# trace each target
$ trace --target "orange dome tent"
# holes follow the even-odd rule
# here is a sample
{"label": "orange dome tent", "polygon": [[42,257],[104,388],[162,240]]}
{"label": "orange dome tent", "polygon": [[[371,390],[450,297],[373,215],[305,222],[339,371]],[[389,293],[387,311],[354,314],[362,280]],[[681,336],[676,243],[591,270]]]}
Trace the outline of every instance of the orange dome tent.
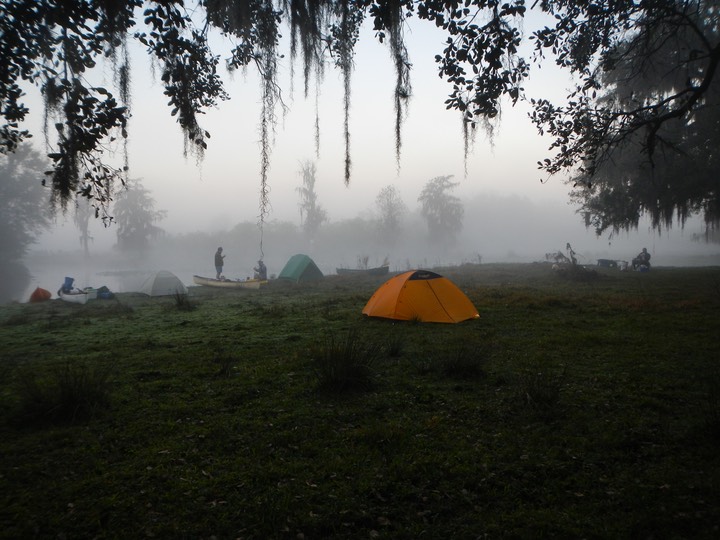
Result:
{"label": "orange dome tent", "polygon": [[478,311],[464,293],[448,279],[431,271],[416,270],[394,276],[378,288],[367,303],[362,312],[364,315],[401,320],[417,320],[425,322],[455,323],[479,317]]}

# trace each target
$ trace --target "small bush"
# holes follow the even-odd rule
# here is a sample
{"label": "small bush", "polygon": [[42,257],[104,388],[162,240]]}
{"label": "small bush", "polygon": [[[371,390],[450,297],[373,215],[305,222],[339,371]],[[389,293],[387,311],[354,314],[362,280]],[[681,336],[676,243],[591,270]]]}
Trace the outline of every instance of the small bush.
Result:
{"label": "small bush", "polygon": [[457,349],[444,359],[442,367],[445,374],[451,377],[461,379],[476,379],[485,375],[485,366],[487,359],[487,352],[483,349],[471,351],[464,345],[460,345]]}
{"label": "small bush", "polygon": [[353,331],[349,331],[345,339],[336,339],[334,335],[328,335],[323,344],[313,347],[310,353],[315,365],[315,372],[320,390],[340,393],[355,390],[365,390],[370,388],[372,384],[372,365],[381,354],[381,347],[374,343],[364,343]]}
{"label": "small bush", "polygon": [[270,319],[275,320],[279,318],[284,317],[290,313],[293,309],[291,305],[290,307],[280,304],[269,304],[271,305],[261,306],[263,316]]}
{"label": "small bush", "polygon": [[21,413],[26,419],[53,422],[72,422],[89,418],[99,409],[107,407],[110,401],[109,367],[98,367],[93,369],[81,364],[74,364],[68,361],[60,368],[53,371],[43,378],[37,373],[26,368],[18,377]]}
{"label": "small bush", "polygon": [[196,309],[196,305],[192,302],[187,294],[183,294],[177,291],[174,296],[175,306],[179,311],[192,311]]}
{"label": "small bush", "polygon": [[401,356],[405,343],[404,337],[396,334],[392,334],[387,340],[386,343],[386,348],[388,356],[395,358]]}
{"label": "small bush", "polygon": [[132,315],[135,311],[133,307],[127,304],[122,303],[117,297],[115,297],[116,303],[108,311],[113,314],[123,316],[128,316]]}
{"label": "small bush", "polygon": [[230,377],[233,367],[235,363],[235,358],[219,351],[217,351],[214,356],[214,361],[218,366],[218,371],[216,374],[217,377],[222,378],[226,378]]}
{"label": "small bush", "polygon": [[523,406],[543,416],[551,415],[557,409],[559,402],[561,388],[563,384],[565,375],[565,369],[560,374],[553,374],[547,371],[534,370],[529,372],[524,373],[520,376],[518,392],[518,398]]}
{"label": "small bush", "polygon": [[595,270],[590,270],[578,265],[563,265],[555,270],[556,275],[561,278],[571,281],[582,282],[590,282],[598,280],[600,276]]}
{"label": "small bush", "polygon": [[461,344],[456,349],[448,351],[446,355],[436,358],[431,358],[424,362],[420,362],[419,369],[421,374],[434,373],[440,374],[455,379],[466,380],[477,379],[485,376],[485,365],[487,361],[487,352],[482,349],[473,351],[469,351],[465,344]]}

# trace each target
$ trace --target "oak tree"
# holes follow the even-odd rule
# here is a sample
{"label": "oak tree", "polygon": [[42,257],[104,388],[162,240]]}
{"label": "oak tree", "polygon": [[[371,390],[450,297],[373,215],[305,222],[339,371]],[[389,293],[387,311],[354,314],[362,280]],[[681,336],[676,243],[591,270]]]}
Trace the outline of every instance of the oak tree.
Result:
{"label": "oak tree", "polygon": [[[387,44],[396,70],[394,85],[396,152],[401,153],[401,126],[412,91],[410,53],[405,46],[404,33],[409,18],[443,29],[448,38],[435,57],[439,75],[450,84],[446,106],[461,113],[467,149],[477,127],[499,120],[503,104],[528,100],[533,108],[532,118],[540,132],[552,136],[551,154],[538,164],[548,175],[569,171],[589,181],[620,152],[638,152],[652,165],[667,130],[687,129],[702,107],[716,106],[720,46],[717,2],[705,0],[535,0],[528,6],[524,0],[175,0],[152,1],[132,0],[4,0],[0,5],[0,149],[9,152],[30,135],[20,127],[29,111],[23,102],[24,84],[39,86],[45,99],[46,131],[53,168],[47,178],[62,206],[77,194],[93,198],[100,212],[107,208],[111,183],[125,180],[127,161],[120,168],[107,165],[108,140],[126,138],[130,106],[129,39],[140,42],[158,68],[170,111],[185,134],[186,152],[204,153],[210,134],[200,125],[202,111],[228,98],[218,69],[222,62],[230,69],[256,68],[261,77],[261,222],[269,207],[267,175],[271,160],[271,143],[278,107],[285,107],[277,77],[282,30],[289,28],[291,58],[300,61],[307,94],[311,78],[321,81],[327,64],[339,69],[344,81],[345,182],[351,178],[349,119],[353,50],[365,21],[372,25],[377,39]],[[551,61],[573,75],[574,87],[563,103],[526,95],[523,86],[533,66]],[[657,59],[659,51],[668,51],[665,77],[640,95],[612,96]],[[113,67],[116,89],[91,83],[90,72],[102,61]],[[233,45],[229,56],[222,59],[210,49],[211,35],[219,33]],[[533,53],[527,58],[520,51],[525,38],[531,40]],[[707,183],[698,189],[710,192],[716,187]]]}
{"label": "oak tree", "polygon": [[[602,159],[590,164],[573,176],[571,197],[577,204],[588,225],[594,227],[597,233],[626,231],[638,227],[641,217],[647,217],[654,229],[668,228],[676,221],[682,225],[693,214],[702,215],[710,230],[720,221],[720,86],[703,78],[699,68],[710,44],[718,39],[718,8],[709,2],[695,5],[686,4],[683,11],[660,10],[655,25],[638,29],[638,35],[617,47],[613,56],[607,59],[613,69],[604,70],[601,80],[603,91],[598,103],[606,108],[635,109],[634,119],[617,118],[615,122],[634,122],[645,127],[618,136],[617,144],[606,151]],[[664,112],[665,121],[653,120],[651,114],[654,110]],[[687,109],[682,115],[677,108],[683,101]]]}

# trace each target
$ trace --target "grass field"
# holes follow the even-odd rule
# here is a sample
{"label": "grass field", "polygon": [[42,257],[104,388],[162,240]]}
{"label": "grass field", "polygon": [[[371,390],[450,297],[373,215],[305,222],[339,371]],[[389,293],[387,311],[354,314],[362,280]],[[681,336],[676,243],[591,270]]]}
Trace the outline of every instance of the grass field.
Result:
{"label": "grass field", "polygon": [[79,306],[56,301],[0,306],[0,451],[0,535],[4,538],[538,538],[720,538],[720,268],[654,268],[649,274],[597,269],[597,274],[559,275],[543,264],[475,265],[436,269],[464,290],[480,312],[480,319],[452,325],[370,319],[360,315],[365,302],[385,278],[329,277],[313,285],[274,284],[260,291],[192,289],[188,298],[150,298],[128,294]]}

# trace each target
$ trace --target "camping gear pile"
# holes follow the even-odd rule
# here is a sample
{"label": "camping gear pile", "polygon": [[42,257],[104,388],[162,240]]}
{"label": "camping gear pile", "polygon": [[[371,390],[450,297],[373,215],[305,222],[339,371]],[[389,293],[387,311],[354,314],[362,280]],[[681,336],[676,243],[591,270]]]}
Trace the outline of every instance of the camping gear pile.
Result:
{"label": "camping gear pile", "polygon": [[[102,286],[98,288],[87,287],[83,289],[74,287],[75,278],[69,277],[65,277],[63,283],[57,292],[58,298],[66,302],[80,304],[85,304],[88,300],[101,299],[110,299],[114,298],[114,293],[106,286]],[[52,293],[48,290],[41,287],[37,287],[31,294],[29,298],[29,303],[38,303],[48,301],[52,298]]]}
{"label": "camping gear pile", "polygon": [[74,282],[74,278],[70,277],[65,277],[64,281],[57,293],[58,297],[63,300],[70,303],[85,304],[89,298],[89,293],[73,286]]}

